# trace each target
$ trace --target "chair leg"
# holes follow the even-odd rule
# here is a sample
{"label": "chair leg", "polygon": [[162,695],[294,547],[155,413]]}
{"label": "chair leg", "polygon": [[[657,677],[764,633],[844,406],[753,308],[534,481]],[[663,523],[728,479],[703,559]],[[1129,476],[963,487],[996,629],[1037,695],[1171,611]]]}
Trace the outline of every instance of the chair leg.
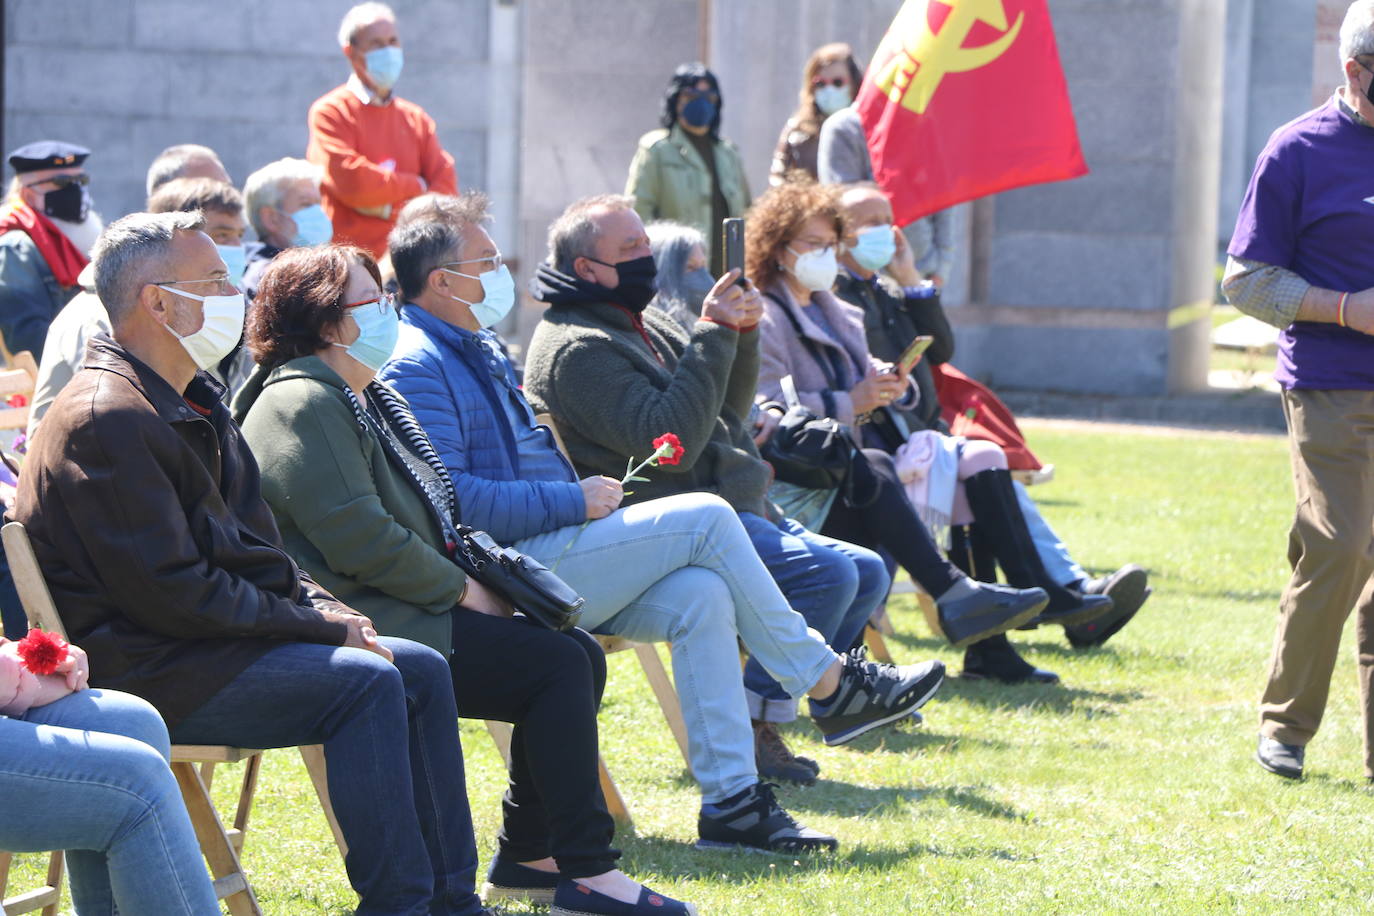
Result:
{"label": "chair leg", "polygon": [[865,627],[865,641],[875,660],[887,664],[895,664],[885,641],[883,634],[878,628],[870,624]]}
{"label": "chair leg", "polygon": [[607,809],[621,831],[633,834],[634,830],[634,824],[624,798],[614,780],[603,758],[598,754],[598,764],[599,778]]}
{"label": "chair leg", "polygon": [[217,897],[225,901],[232,916],[262,916],[262,912],[244,873],[240,861],[194,764],[186,762],[172,762],[171,767],[176,778],[201,849],[209,864]]}
{"label": "chair leg", "polygon": [[334,812],[328,788],[326,763],[322,745],[300,746],[299,749],[326,820],[342,857],[346,859],[348,847]]}
{"label": "chair leg", "polygon": [[640,643],[635,646],[634,650],[649,683],[689,770],[691,766],[688,735],[681,709],[680,701],[674,685],[654,645],[646,643]]}
{"label": "chair leg", "polygon": [[934,599],[924,591],[917,591],[917,600],[927,625],[933,635],[940,639],[945,639],[939,620],[938,611]]}
{"label": "chair leg", "polygon": [[228,832],[237,852],[241,854],[252,809],[256,785],[261,766],[262,754],[258,752],[244,761],[244,771],[239,799],[235,810],[234,829]]}
{"label": "chair leg", "polygon": [[511,746],[513,731],[513,727],[508,723],[491,720],[485,720],[485,724],[503,760],[505,767],[509,769],[511,758]]}
{"label": "chair leg", "polygon": [[63,851],[57,850],[50,853],[49,866],[47,874],[47,886],[53,890],[53,901],[42,909],[40,916],[59,916],[59,906],[65,863],[65,856]]}

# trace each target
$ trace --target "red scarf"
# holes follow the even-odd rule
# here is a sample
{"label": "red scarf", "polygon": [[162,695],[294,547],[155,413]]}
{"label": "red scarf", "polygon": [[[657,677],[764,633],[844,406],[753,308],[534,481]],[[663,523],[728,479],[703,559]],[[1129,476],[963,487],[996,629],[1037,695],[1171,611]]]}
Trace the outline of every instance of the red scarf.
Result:
{"label": "red scarf", "polygon": [[29,235],[52,272],[59,286],[68,287],[76,285],[78,276],[89,260],[46,215],[36,212],[18,197],[10,199],[0,211],[0,234],[16,228]]}

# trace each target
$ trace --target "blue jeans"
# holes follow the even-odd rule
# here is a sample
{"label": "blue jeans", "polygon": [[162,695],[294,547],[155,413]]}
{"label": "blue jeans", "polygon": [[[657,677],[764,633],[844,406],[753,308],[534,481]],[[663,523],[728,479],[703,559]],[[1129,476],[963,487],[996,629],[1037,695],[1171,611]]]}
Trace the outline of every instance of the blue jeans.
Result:
{"label": "blue jeans", "polygon": [[1042,516],[1037,505],[1020,482],[1014,482],[1019,504],[1029,532],[1041,562],[1053,583],[1068,586],[1084,580],[1088,577],[1083,568],[1073,560],[1064,544]]}
{"label": "blue jeans", "polygon": [[324,744],[331,801],[349,850],[344,864],[351,883],[360,896],[358,916],[420,916],[481,913],[474,888],[477,860],[457,729],[457,714],[448,663],[437,651],[408,640],[382,637],[381,642],[395,654],[395,665],[367,650],[290,641],[270,650],[171,731],[174,742],[264,748]]}
{"label": "blue jeans", "polygon": [[552,568],[587,600],[580,624],[591,631],[646,642],[670,641],[675,682],[688,734],[692,770],[707,804],[721,801],[758,783],[753,738],[739,666],[739,641],[795,697],[814,687],[836,658],[824,639],[791,607],[760,560],[736,512],[718,496],[692,492],[628,506],[603,519],[522,539],[514,545]]}
{"label": "blue jeans", "polygon": [[[739,515],[759,556],[788,602],[830,645],[843,652],[858,640],[870,616],[887,595],[891,580],[881,556],[871,550],[811,532],[790,518],[776,524],[751,512]],[[753,656],[745,666],[744,681],[752,718],[776,723],[794,720],[800,695],[782,687]]]}
{"label": "blue jeans", "polygon": [[123,916],[143,914],[219,914],[220,910],[177,785],[167,763],[170,748],[166,729],[155,708],[135,696],[89,688],[33,710],[18,718],[0,718],[0,849],[15,851],[66,850],[73,904],[82,916],[119,913]]}

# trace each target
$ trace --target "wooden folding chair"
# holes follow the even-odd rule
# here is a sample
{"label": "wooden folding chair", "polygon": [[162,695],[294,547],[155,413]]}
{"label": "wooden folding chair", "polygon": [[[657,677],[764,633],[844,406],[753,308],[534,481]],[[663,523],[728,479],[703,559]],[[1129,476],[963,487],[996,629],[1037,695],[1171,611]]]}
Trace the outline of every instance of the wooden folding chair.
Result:
{"label": "wooden folding chair", "polygon": [[[170,766],[180,789],[201,849],[209,865],[217,897],[225,902],[232,916],[261,916],[261,910],[239,859],[247,829],[261,763],[262,750],[213,745],[172,745]],[[0,530],[18,595],[31,624],[66,637],[65,629],[41,573],[23,524],[11,521]],[[209,790],[215,764],[237,762],[246,764],[232,828],[226,828],[212,802]],[[322,749],[318,745],[299,748],[341,855],[348,851],[329,801]]]}
{"label": "wooden folding chair", "polygon": [[61,850],[50,852],[48,869],[44,886],[7,897],[8,878],[13,856],[12,852],[0,852],[0,916],[16,916],[41,910],[41,916],[57,916],[64,870],[64,854]]}

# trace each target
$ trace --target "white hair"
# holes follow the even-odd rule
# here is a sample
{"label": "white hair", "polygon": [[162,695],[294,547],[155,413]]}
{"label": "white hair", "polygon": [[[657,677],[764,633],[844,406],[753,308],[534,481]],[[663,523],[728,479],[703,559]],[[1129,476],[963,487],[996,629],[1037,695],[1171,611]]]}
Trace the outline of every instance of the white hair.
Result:
{"label": "white hair", "polygon": [[147,173],[146,186],[147,194],[150,198],[154,191],[175,178],[182,177],[182,171],[189,162],[198,159],[209,159],[223,167],[222,162],[214,150],[200,144],[178,144],[163,150],[152,162]]}
{"label": "white hair", "polygon": [[1342,66],[1345,61],[1365,55],[1374,54],[1374,0],[1355,0],[1348,8],[1339,32],[1339,53]]}
{"label": "white hair", "polygon": [[358,31],[379,20],[386,20],[395,23],[397,18],[389,5],[379,2],[364,2],[353,7],[346,13],[339,27],[338,38],[341,47],[350,46]]}
{"label": "white hair", "polygon": [[260,239],[265,239],[267,231],[260,218],[259,211],[264,206],[280,210],[283,197],[289,186],[303,180],[311,181],[318,189],[323,173],[319,166],[304,159],[287,157],[272,162],[249,175],[244,187],[243,195],[249,221]]}

